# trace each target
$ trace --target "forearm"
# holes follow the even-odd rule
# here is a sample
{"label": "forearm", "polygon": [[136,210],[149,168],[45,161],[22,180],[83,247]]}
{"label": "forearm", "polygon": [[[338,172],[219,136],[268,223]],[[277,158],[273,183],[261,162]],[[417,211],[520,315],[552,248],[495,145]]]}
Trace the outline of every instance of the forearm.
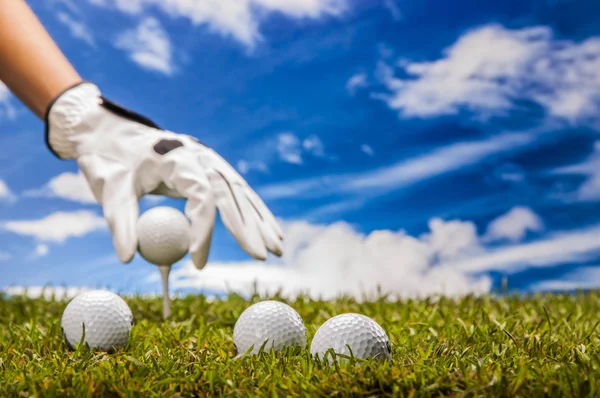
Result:
{"label": "forearm", "polygon": [[59,94],[67,88],[82,80],[79,75],[63,54],[24,0],[0,0],[0,80],[34,113],[42,119],[50,102]]}

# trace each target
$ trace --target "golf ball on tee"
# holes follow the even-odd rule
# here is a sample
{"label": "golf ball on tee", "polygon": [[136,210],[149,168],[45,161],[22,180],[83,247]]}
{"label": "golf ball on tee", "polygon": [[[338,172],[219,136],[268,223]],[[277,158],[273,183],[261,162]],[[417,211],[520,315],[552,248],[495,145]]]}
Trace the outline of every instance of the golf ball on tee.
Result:
{"label": "golf ball on tee", "polygon": [[70,348],[74,349],[80,342],[85,329],[84,343],[88,344],[91,349],[98,348],[107,351],[116,348],[124,347],[128,342],[133,322],[133,315],[127,303],[117,294],[104,290],[95,290],[78,294],[66,307],[61,318],[61,326],[65,340]]}
{"label": "golf ball on tee", "polygon": [[264,345],[264,351],[269,351],[272,347],[276,352],[290,346],[298,346],[304,348],[306,344],[306,329],[302,319],[296,311],[285,303],[271,300],[254,303],[242,313],[235,324],[233,335],[234,342],[238,355],[244,354],[253,346],[251,354],[257,354]]}
{"label": "golf ball on tee", "polygon": [[190,224],[185,215],[178,210],[174,208],[166,206],[159,206],[148,210],[141,215],[137,221],[138,251],[145,260],[156,265],[171,265],[182,259],[188,251],[190,238]]}
{"label": "golf ball on tee", "polygon": [[[310,352],[313,356],[318,355],[322,360],[326,356],[326,352],[331,348],[335,353],[350,356],[352,349],[352,355],[356,358],[366,359],[371,358],[377,360],[388,360],[391,356],[391,345],[388,337],[386,333],[380,325],[372,319],[364,315],[352,313],[338,315],[329,319],[319,328],[315,334],[311,344]],[[345,358],[337,358],[342,360]]]}

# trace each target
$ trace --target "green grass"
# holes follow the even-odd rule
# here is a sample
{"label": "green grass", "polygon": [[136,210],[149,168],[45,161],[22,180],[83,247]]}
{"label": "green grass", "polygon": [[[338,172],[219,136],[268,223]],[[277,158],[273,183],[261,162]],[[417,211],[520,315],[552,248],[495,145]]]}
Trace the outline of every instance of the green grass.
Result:
{"label": "green grass", "polygon": [[351,362],[341,366],[329,366],[311,359],[307,349],[284,354],[267,353],[235,361],[232,332],[236,319],[247,306],[264,298],[254,297],[250,302],[237,296],[211,302],[198,295],[174,300],[173,319],[167,322],[161,320],[161,299],[126,298],[133,312],[135,324],[129,346],[113,354],[80,350],[71,353],[66,349],[60,330],[60,318],[67,301],[0,297],[0,396],[60,396],[75,397],[98,396],[120,397],[233,396],[509,396],[517,397],[560,396],[600,396],[600,293],[591,292],[572,295],[546,295],[527,298],[519,297],[412,300],[391,302],[382,299],[362,304],[347,298],[329,302],[312,301],[304,298],[291,301],[275,297],[293,306],[303,318],[309,331],[309,342],[320,324],[334,315],[346,312],[358,312],[374,318],[384,327],[391,339],[393,360],[383,364]]}

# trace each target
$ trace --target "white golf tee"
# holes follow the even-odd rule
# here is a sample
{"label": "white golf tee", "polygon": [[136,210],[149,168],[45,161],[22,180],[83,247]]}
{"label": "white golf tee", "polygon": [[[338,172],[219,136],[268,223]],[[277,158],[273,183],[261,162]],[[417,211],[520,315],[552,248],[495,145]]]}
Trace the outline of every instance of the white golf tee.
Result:
{"label": "white golf tee", "polygon": [[168,279],[172,266],[170,265],[158,265],[161,274],[163,289],[163,319],[166,319],[171,316],[171,305],[169,295]]}

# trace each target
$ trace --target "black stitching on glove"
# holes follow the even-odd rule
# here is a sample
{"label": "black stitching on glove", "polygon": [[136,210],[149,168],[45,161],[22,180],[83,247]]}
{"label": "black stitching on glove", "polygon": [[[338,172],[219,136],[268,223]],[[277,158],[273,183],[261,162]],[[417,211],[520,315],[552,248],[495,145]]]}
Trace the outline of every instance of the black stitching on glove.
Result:
{"label": "black stitching on glove", "polygon": [[263,217],[261,213],[258,209],[254,203],[248,195],[245,195],[248,201],[251,205],[261,220],[262,221],[264,221]]}
{"label": "black stitching on glove", "polygon": [[225,182],[227,186],[230,191],[236,205],[236,207],[241,218],[243,224],[245,225],[245,220],[236,196],[229,182],[221,172],[217,170],[215,170],[216,173],[220,175],[220,176]]}
{"label": "black stitching on glove", "polygon": [[183,146],[183,144],[181,141],[173,139],[163,139],[156,143],[153,148],[156,153],[160,155],[163,155],[167,153],[176,148]]}

